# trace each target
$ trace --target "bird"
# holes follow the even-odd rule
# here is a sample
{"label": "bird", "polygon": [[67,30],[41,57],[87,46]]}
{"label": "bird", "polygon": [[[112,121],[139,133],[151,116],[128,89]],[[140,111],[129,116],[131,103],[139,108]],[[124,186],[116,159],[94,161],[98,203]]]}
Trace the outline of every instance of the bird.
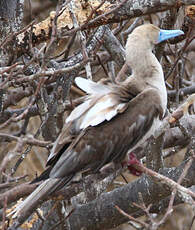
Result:
{"label": "bird", "polygon": [[84,172],[97,173],[106,165],[112,162],[117,164],[124,160],[128,151],[131,151],[144,142],[150,137],[159,126],[167,110],[167,94],[162,67],[153,52],[155,45],[168,39],[185,34],[180,30],[164,30],[159,28],[152,24],[145,24],[136,27],[128,37],[126,45],[126,62],[131,68],[132,74],[122,82],[105,84],[101,82],[95,82],[91,80],[79,77],[75,78],[75,82],[80,89],[87,93],[84,102],[75,107],[66,120],[64,128],[54,144],[53,148],[47,162],[47,168],[34,182],[39,181],[43,182],[20,204],[12,211],[13,218],[17,218],[17,226],[23,223],[30,214],[28,206],[36,208],[37,202],[44,197],[48,196],[57,190],[70,183],[77,174]]}

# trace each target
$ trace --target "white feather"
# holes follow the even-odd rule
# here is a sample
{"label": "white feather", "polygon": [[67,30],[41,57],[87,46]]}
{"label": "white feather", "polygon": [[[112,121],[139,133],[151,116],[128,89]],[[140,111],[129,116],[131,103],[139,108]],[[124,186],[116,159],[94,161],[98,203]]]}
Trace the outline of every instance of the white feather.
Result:
{"label": "white feather", "polygon": [[105,112],[105,117],[107,121],[111,120],[112,118],[118,114],[118,111],[124,108],[126,104],[125,103],[121,103],[117,105],[116,106],[106,113]]}
{"label": "white feather", "polygon": [[78,76],[75,80],[76,83],[79,88],[91,95],[87,100],[75,108],[71,113],[66,120],[66,124],[67,123],[74,120],[78,118],[87,111],[100,96],[103,95],[109,94],[111,91],[112,90],[108,87],[102,84],[94,82],[90,80],[79,77]]}
{"label": "white feather", "polygon": [[75,108],[74,109],[67,118],[66,121],[66,123],[69,123],[67,122],[72,121],[76,119],[82,115],[83,113],[89,109],[91,102],[91,100],[87,99],[89,100],[87,100],[81,104],[79,105]]}
{"label": "white feather", "polygon": [[106,95],[100,99],[95,105],[86,112],[82,118],[82,121],[80,125],[80,129],[83,129],[89,126],[95,126],[101,123],[106,120],[108,121],[112,119],[118,112],[118,110],[122,108],[122,107],[126,105],[124,103],[118,104],[119,103],[118,100],[110,95]]}
{"label": "white feather", "polygon": [[[103,113],[102,115],[101,111],[106,109],[114,105],[116,103],[112,101],[112,98],[109,98],[109,95],[104,95],[106,96],[101,97],[94,106],[91,107],[84,115],[82,119],[81,127],[79,128],[83,129],[91,125],[94,126],[100,123],[105,119]],[[102,116],[103,114],[103,118]]]}
{"label": "white feather", "polygon": [[115,94],[112,93],[112,88],[102,84],[93,82],[94,81],[89,80],[79,77],[78,76],[75,80],[76,84],[83,90],[90,94],[91,94],[85,102],[78,106],[74,109],[66,120],[67,121],[65,122],[76,121],[75,126],[76,124],[77,129],[80,130],[84,129],[90,126],[95,126],[101,123],[106,120],[108,121],[110,120],[115,116],[116,116],[119,110],[123,109],[126,104],[124,103],[120,103],[119,96]]}
{"label": "white feather", "polygon": [[94,114],[94,117],[91,117],[91,121],[90,119],[88,123],[87,122],[87,127],[90,126],[95,126],[101,123],[106,120],[109,121],[115,116],[118,114],[118,107],[124,106],[126,104],[120,104],[118,105],[117,105],[113,107],[109,107],[104,110],[102,110],[95,116]]}
{"label": "white feather", "polygon": [[91,94],[107,94],[111,92],[111,89],[106,85],[102,85],[104,84],[94,82],[88,79],[83,78],[79,77],[77,77],[76,79],[75,77],[75,82],[79,88],[86,92],[86,93]]}
{"label": "white feather", "polygon": [[108,121],[112,119],[117,113],[117,110],[114,108],[111,109],[111,110],[106,113],[105,114],[105,119]]}
{"label": "white feather", "polygon": [[99,115],[95,117],[91,118],[91,120],[85,120],[85,122],[84,124],[83,122],[81,127],[85,128],[91,126],[95,126],[101,123],[105,120],[105,116],[102,114],[100,115]]}

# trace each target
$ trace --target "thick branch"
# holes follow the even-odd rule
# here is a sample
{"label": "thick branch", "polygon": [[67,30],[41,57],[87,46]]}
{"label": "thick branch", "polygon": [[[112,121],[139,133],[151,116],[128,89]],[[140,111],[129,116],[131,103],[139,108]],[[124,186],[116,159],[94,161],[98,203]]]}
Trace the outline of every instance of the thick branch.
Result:
{"label": "thick branch", "polygon": [[[142,195],[144,204],[147,206],[151,203],[156,203],[165,198],[170,194],[170,190],[164,186],[153,182],[147,177],[143,177],[139,179],[120,188],[116,189],[111,192],[102,195],[97,199],[85,205],[80,206],[76,208],[75,212],[69,217],[69,222],[71,225],[71,230],[82,229],[80,228],[84,227],[89,230],[91,229],[95,230],[102,229],[107,229],[115,227],[129,220],[122,215],[120,215],[114,205],[118,205],[121,209],[127,213],[132,214],[139,210],[139,209],[131,204],[140,202],[140,194]],[[176,181],[177,181],[179,177],[182,172],[184,164],[182,164],[179,168],[164,169],[160,172],[164,175]],[[192,186],[195,182],[194,174],[195,172],[195,162],[193,162],[185,181],[185,186]]]}

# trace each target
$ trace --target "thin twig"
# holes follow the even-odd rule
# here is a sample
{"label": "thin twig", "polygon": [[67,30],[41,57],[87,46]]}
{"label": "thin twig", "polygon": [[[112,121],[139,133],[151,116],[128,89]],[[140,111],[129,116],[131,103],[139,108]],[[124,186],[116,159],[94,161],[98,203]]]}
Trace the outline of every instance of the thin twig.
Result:
{"label": "thin twig", "polygon": [[100,19],[104,18],[110,14],[114,13],[116,11],[124,5],[127,1],[128,0],[123,0],[120,4],[111,10],[103,14],[98,16],[92,20],[86,23],[85,23],[79,27],[71,30],[64,33],[63,36],[66,36],[71,35],[77,32],[78,31],[82,30],[86,28],[90,25],[95,23],[95,22],[100,20]]}
{"label": "thin twig", "polygon": [[[189,45],[195,38],[195,36],[193,36],[190,40],[188,36],[188,38],[185,43],[185,44],[181,50],[178,56],[178,57],[173,65],[167,74],[166,73],[165,80],[167,80],[172,73],[176,66],[178,62],[181,58],[186,49]],[[192,30],[192,29],[191,27],[190,34]]]}
{"label": "thin twig", "polygon": [[115,207],[121,214],[125,216],[130,220],[135,222],[139,224],[147,229],[148,228],[148,224],[140,220],[133,217],[125,212],[116,205],[115,206]]}

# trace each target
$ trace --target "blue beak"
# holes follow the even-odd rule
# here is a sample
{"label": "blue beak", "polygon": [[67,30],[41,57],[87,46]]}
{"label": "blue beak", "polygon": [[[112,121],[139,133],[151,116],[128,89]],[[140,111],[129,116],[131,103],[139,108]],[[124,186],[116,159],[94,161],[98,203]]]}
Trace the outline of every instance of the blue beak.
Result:
{"label": "blue beak", "polygon": [[159,33],[159,35],[157,43],[159,43],[168,39],[176,37],[184,34],[184,32],[180,30],[163,30],[161,29]]}

